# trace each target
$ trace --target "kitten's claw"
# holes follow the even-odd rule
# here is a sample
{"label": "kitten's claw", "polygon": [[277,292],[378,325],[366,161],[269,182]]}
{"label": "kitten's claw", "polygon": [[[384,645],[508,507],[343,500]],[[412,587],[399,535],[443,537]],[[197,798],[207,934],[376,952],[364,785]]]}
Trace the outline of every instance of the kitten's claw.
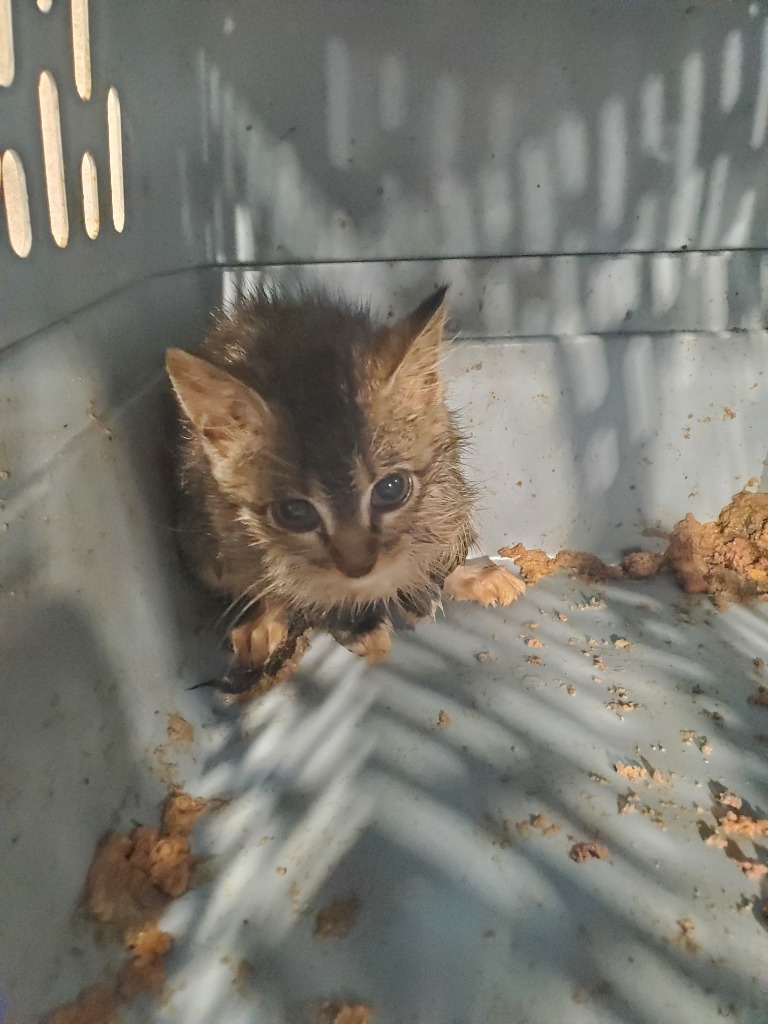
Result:
{"label": "kitten's claw", "polygon": [[286,611],[281,605],[264,610],[231,630],[229,634],[231,645],[238,662],[255,666],[263,665],[285,641],[289,633]]}
{"label": "kitten's claw", "polygon": [[457,601],[475,601],[485,607],[499,605],[509,605],[526,591],[526,584],[505,567],[487,560],[486,562],[462,565],[449,574],[445,581],[444,592],[450,598]]}
{"label": "kitten's claw", "polygon": [[385,621],[369,632],[349,639],[344,643],[345,647],[353,653],[364,658],[369,665],[375,665],[385,660],[391,647],[391,636],[392,628],[389,622]]}

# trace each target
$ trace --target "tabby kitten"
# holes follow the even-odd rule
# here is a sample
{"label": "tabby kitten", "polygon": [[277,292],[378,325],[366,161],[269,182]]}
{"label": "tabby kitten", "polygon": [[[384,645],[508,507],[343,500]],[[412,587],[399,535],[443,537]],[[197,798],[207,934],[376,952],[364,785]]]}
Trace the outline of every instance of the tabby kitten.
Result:
{"label": "tabby kitten", "polygon": [[373,661],[387,654],[392,626],[412,625],[435,612],[443,590],[460,599],[508,603],[524,589],[516,577],[494,564],[461,569],[475,537],[472,521],[474,495],[460,468],[462,438],[444,402],[439,366],[446,317],[445,288],[440,288],[401,322],[388,326],[374,321],[367,308],[345,304],[322,292],[261,286],[227,316],[221,315],[196,356],[171,348],[165,363],[179,406],[180,543],[194,571],[211,589],[245,604],[246,618],[229,634],[240,667],[224,685],[238,691],[277,671],[295,655],[300,638],[311,628],[327,629],[342,643]]}

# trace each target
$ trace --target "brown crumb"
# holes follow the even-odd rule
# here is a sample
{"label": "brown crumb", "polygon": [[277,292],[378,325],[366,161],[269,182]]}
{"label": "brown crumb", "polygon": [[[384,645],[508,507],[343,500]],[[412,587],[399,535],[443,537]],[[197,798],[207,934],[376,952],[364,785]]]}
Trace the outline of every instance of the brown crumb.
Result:
{"label": "brown crumb", "polygon": [[648,775],[647,769],[640,765],[629,764],[622,762],[617,762],[614,766],[616,773],[624,776],[633,781],[646,778]]}
{"label": "brown crumb", "polygon": [[168,713],[167,735],[170,741],[180,743],[193,743],[195,738],[194,728],[187,720],[177,713]]}
{"label": "brown crumb", "polygon": [[490,659],[491,655],[490,651],[486,650],[476,652],[475,657],[477,661],[482,663],[487,661]]}
{"label": "brown crumb", "polygon": [[581,841],[573,844],[569,852],[569,857],[577,863],[582,863],[588,860],[593,859],[605,860],[609,856],[608,851],[604,845],[595,841]]}
{"label": "brown crumb", "polygon": [[526,655],[524,659],[528,664],[542,666],[544,665],[544,663],[540,656],[535,655]]}
{"label": "brown crumb", "polygon": [[524,627],[530,630],[534,630],[538,629],[540,624],[534,621],[524,622]]}
{"label": "brown crumb", "polygon": [[314,1024],[370,1024],[374,1019],[374,1010],[370,1005],[358,1002],[330,1002],[320,1005]]}
{"label": "brown crumb", "polygon": [[600,655],[593,655],[593,666],[600,671],[605,671],[608,669],[606,664]]}
{"label": "brown crumb", "polygon": [[768,836],[768,819],[759,819],[747,814],[729,809],[718,818],[718,824],[724,832],[751,838]]}
{"label": "brown crumb", "polygon": [[748,698],[748,703],[758,706],[768,708],[768,686],[760,685],[755,693]]}
{"label": "brown crumb", "polygon": [[608,784],[609,782],[608,778],[601,774],[593,772],[589,772],[588,777],[594,782],[601,784]]}
{"label": "brown crumb", "polygon": [[499,548],[498,554],[503,557],[512,559],[519,568],[521,577],[526,584],[533,584],[543,577],[554,573],[559,568],[555,559],[549,557],[542,549],[527,549],[519,543],[512,546]]}
{"label": "brown crumb", "polygon": [[119,1014],[120,1000],[113,987],[101,984],[90,987],[82,992],[75,1000],[56,1009],[46,1019],[46,1024],[119,1024]]}
{"label": "brown crumb", "polygon": [[629,711],[643,709],[644,705],[629,699],[628,694],[625,688],[617,685],[613,685],[608,688],[610,693],[614,696],[614,700],[610,701],[605,704],[606,708],[612,710],[618,714]]}
{"label": "brown crumb", "polygon": [[560,831],[561,826],[553,822],[550,822],[546,814],[541,813],[532,816],[530,820],[530,825],[546,836],[554,835]]}
{"label": "brown crumb", "polygon": [[715,521],[701,523],[690,513],[674,526],[667,551],[667,558],[683,589],[690,593],[709,593],[720,608],[734,601],[748,601],[768,594],[768,493],[754,493],[744,490],[735,495],[730,503],[722,509]]}
{"label": "brown crumb", "polygon": [[667,826],[660,812],[655,808],[645,804],[641,809],[641,813],[649,819],[654,824],[663,831],[665,831]]}
{"label": "brown crumb", "polygon": [[566,622],[568,621],[568,617],[559,611],[556,615],[557,619],[562,622]]}
{"label": "brown crumb", "polygon": [[10,472],[5,469],[0,469],[0,481],[7,481],[10,477]]}
{"label": "brown crumb", "polygon": [[689,917],[676,920],[680,933],[675,939],[676,943],[683,946],[686,950],[692,953],[697,953],[700,948],[699,943],[693,938],[695,931],[695,922]]}
{"label": "brown crumb", "polygon": [[276,874],[279,876],[285,876],[287,872],[287,868],[284,866],[278,866],[276,869]]}
{"label": "brown crumb", "polygon": [[626,794],[620,794],[617,799],[617,808],[619,816],[625,816],[636,811],[639,803],[639,797],[632,790],[628,790]]}
{"label": "brown crumb", "polygon": [[448,727],[451,723],[451,719],[449,713],[442,709],[438,712],[437,721],[437,727],[440,729],[444,729]]}
{"label": "brown crumb", "polygon": [[91,917],[119,933],[129,957],[110,985],[95,986],[85,991],[73,1002],[59,1008],[48,1018],[48,1024],[118,1024],[119,1005],[143,994],[158,994],[166,983],[164,960],[172,945],[172,935],[157,928],[156,921],[171,901],[189,890],[191,872],[194,862],[190,850],[189,837],[196,820],[212,802],[175,790],[164,804],[161,828],[139,825],[128,834],[109,833],[97,848],[86,877],[84,907]]}
{"label": "brown crumb", "polygon": [[571,684],[566,684],[565,689],[569,696],[576,696],[576,691],[575,687]]}
{"label": "brown crumb", "polygon": [[248,986],[253,974],[253,965],[246,959],[240,960],[235,969],[233,983],[236,989],[243,990]]}
{"label": "brown crumb", "polygon": [[120,930],[137,925],[146,919],[159,916],[169,901],[169,896],[158,887],[150,876],[150,857],[159,840],[159,830],[145,826],[139,826],[129,835],[109,834],[97,850],[86,878],[86,907],[91,917],[102,923],[112,925]]}
{"label": "brown crumb", "polygon": [[731,420],[735,418],[736,414],[732,408],[726,406],[723,410],[723,419]]}
{"label": "brown crumb", "polygon": [[354,895],[344,899],[338,899],[318,911],[314,932],[315,938],[343,938],[349,933],[358,918],[361,908],[361,901]]}
{"label": "brown crumb", "polygon": [[544,648],[545,646],[544,642],[539,639],[535,637],[529,637],[524,639],[525,646],[532,648]]}
{"label": "brown crumb", "polygon": [[625,638],[619,637],[614,642],[614,646],[617,648],[629,650],[633,649],[633,643]]}
{"label": "brown crumb", "polygon": [[189,836],[198,820],[204,813],[215,805],[220,805],[223,801],[195,797],[180,790],[176,790],[169,797],[164,806],[162,819],[164,832],[169,835],[176,835]]}
{"label": "brown crumb", "polygon": [[173,939],[169,933],[159,930],[154,923],[149,922],[126,932],[123,941],[124,947],[130,952],[130,960],[121,968],[116,987],[122,1001],[129,1001],[140,995],[158,995],[162,990],[166,981],[166,973],[163,959],[172,947]]}

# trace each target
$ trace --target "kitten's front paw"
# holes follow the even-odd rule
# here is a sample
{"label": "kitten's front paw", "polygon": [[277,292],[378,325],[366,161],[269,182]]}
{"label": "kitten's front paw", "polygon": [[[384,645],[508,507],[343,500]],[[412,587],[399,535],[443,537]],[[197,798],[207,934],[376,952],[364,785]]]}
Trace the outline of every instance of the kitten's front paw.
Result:
{"label": "kitten's front paw", "polygon": [[288,624],[285,610],[281,605],[263,610],[231,630],[229,636],[231,645],[237,660],[242,665],[259,666],[267,662],[270,657],[286,640],[288,633]]}
{"label": "kitten's front paw", "polygon": [[343,645],[353,653],[364,658],[369,665],[375,665],[385,660],[391,647],[391,625],[385,621],[369,632],[346,640]]}
{"label": "kitten's front paw", "polygon": [[485,607],[498,605],[509,605],[525,592],[526,586],[522,581],[505,567],[494,563],[489,560],[483,563],[463,565],[454,570],[445,580],[444,593],[455,601],[475,601]]}

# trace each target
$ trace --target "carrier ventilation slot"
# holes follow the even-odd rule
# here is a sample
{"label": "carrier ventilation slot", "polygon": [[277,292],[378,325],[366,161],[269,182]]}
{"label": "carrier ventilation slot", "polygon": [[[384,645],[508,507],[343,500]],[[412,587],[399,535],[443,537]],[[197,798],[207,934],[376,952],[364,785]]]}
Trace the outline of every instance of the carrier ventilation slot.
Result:
{"label": "carrier ventilation slot", "polygon": [[75,84],[80,98],[86,102],[90,98],[92,89],[88,0],[71,0],[71,23]]}
{"label": "carrier ventilation slot", "polygon": [[95,239],[99,233],[100,223],[100,218],[98,196],[98,184],[96,163],[92,155],[87,151],[83,156],[81,164],[81,175],[83,202],[83,213],[86,232],[90,239]]}
{"label": "carrier ventilation slot", "polygon": [[52,74],[48,71],[43,71],[40,76],[39,85],[39,95],[42,141],[51,233],[57,245],[63,247],[67,244],[69,232],[59,103],[57,86]]}
{"label": "carrier ventilation slot", "polygon": [[7,150],[2,156],[0,163],[0,185],[2,189],[9,241],[12,249],[18,256],[25,257],[30,253],[32,238],[28,197],[25,172],[19,154],[13,150]]}
{"label": "carrier ventilation slot", "polygon": [[[0,233],[0,244],[5,235],[14,254],[25,258],[30,252],[33,239],[27,180],[45,185],[51,235],[58,247],[65,248],[70,240],[67,177],[70,190],[77,189],[75,168],[65,167],[59,85],[51,70],[42,70],[37,81],[43,165],[42,173],[30,174],[29,152],[22,158],[14,148],[3,149],[11,140],[0,137],[0,219],[4,215],[7,228]],[[102,119],[99,135],[106,127],[107,149],[102,174],[106,173],[108,163],[112,224],[117,232],[124,232],[126,217],[121,100],[114,85],[106,91],[106,126]],[[90,34],[89,0],[69,0],[69,7],[74,85],[78,96],[84,103],[92,99],[94,90]],[[103,211],[100,207],[97,164],[90,146],[80,159],[80,188],[82,196],[82,221],[88,238],[96,239],[101,232]],[[9,86],[15,81],[15,58],[12,10],[14,0],[0,0],[0,88]],[[44,14],[52,10],[54,0],[36,0],[37,9]],[[67,84],[61,103],[67,103],[66,92],[73,98],[72,86]]]}
{"label": "carrier ventilation slot", "polygon": [[120,100],[116,89],[112,87],[109,91],[107,104],[108,140],[113,224],[117,232],[122,232],[125,224],[125,215],[121,113]]}
{"label": "carrier ventilation slot", "polygon": [[13,0],[0,0],[0,87],[10,86],[14,79],[15,67],[13,35],[11,4]]}

